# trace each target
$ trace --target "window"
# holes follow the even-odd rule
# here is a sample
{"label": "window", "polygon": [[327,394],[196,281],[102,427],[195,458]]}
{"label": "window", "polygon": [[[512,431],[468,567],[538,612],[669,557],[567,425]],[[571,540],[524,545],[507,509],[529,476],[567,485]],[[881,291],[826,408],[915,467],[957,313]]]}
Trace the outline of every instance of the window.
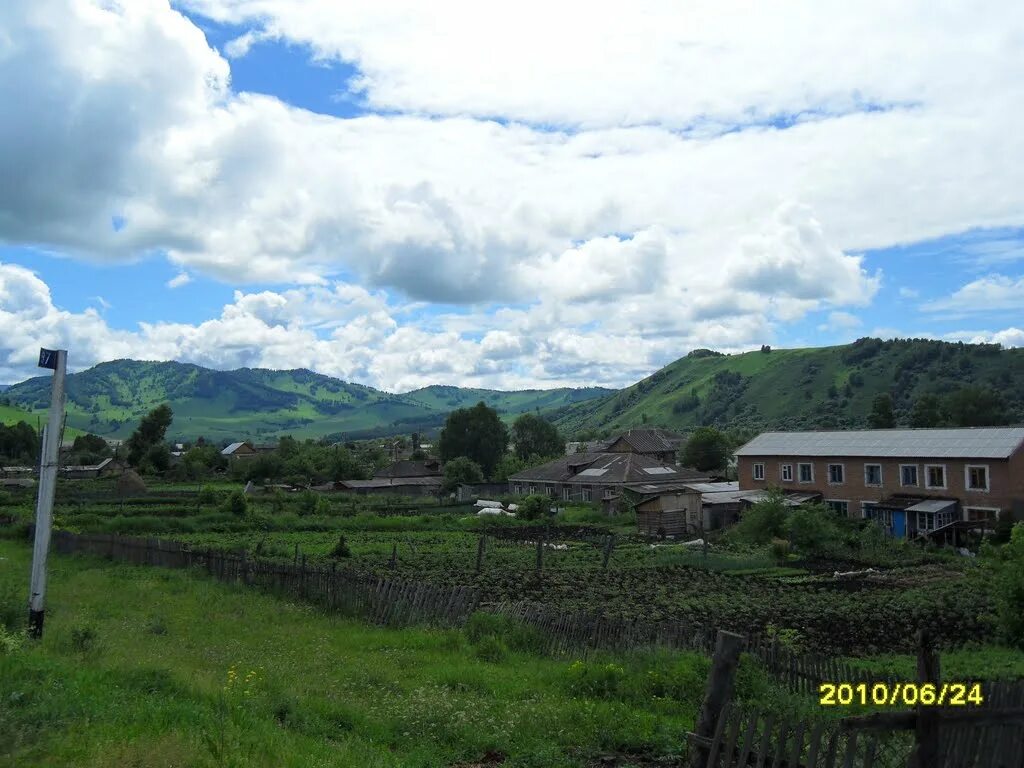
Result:
{"label": "window", "polygon": [[587,486],[588,487],[583,487],[582,492],[582,500],[585,502],[590,502],[592,499],[592,492],[591,487]]}
{"label": "window", "polygon": [[552,485],[547,487],[546,491],[550,498],[557,498],[557,490],[556,486]]}
{"label": "window", "polygon": [[946,489],[945,465],[925,465],[925,472],[926,488],[933,489],[931,488]]}
{"label": "window", "polygon": [[513,491],[514,495],[522,495],[522,485],[520,484],[515,484],[514,487]]}
{"label": "window", "polygon": [[862,502],[862,517],[867,518],[873,517],[874,508],[876,507],[877,503],[875,502]]}
{"label": "window", "polygon": [[969,521],[979,521],[986,520],[994,523],[997,519],[1000,511],[996,508],[972,507],[965,507],[963,511],[964,520]]}
{"label": "window", "polygon": [[765,465],[762,463],[755,463],[752,465],[753,479],[756,480],[765,480]]}
{"label": "window", "polygon": [[813,465],[809,463],[802,463],[798,465],[799,482],[804,483],[808,483],[813,482]]}
{"label": "window", "polygon": [[534,485],[530,485],[529,488],[529,494],[532,495],[536,494],[536,486]]}
{"label": "window", "polygon": [[966,481],[966,486],[968,490],[981,491],[989,491],[989,474],[987,465],[967,465],[965,469]]}
{"label": "window", "polygon": [[841,500],[826,500],[825,503],[832,511],[843,516],[847,516],[848,512],[848,502]]}
{"label": "window", "polygon": [[918,469],[917,465],[900,465],[900,470],[901,486],[916,486],[919,484],[918,479]]}
{"label": "window", "polygon": [[563,500],[567,501],[571,501],[572,496],[571,487],[567,486],[563,486]]}
{"label": "window", "polygon": [[882,486],[882,466],[879,464],[865,464],[865,486]]}
{"label": "window", "polygon": [[840,464],[828,464],[828,470],[829,484],[842,484],[844,481],[844,465]]}
{"label": "window", "polygon": [[781,467],[781,480],[784,482],[793,482],[793,464],[782,464]]}

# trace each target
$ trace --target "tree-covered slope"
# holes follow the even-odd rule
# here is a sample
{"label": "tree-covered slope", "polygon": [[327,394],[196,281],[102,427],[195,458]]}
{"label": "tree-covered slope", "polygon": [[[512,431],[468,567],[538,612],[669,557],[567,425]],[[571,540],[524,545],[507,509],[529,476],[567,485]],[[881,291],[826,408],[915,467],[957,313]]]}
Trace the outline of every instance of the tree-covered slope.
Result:
{"label": "tree-covered slope", "polygon": [[615,394],[565,408],[556,415],[556,423],[568,434],[622,429],[647,423],[681,429],[702,425],[744,430],[838,428],[866,427],[874,398],[883,392],[891,395],[898,425],[908,425],[912,405],[925,393],[943,397],[965,386],[983,386],[1000,393],[1010,422],[1024,421],[1024,349],[1001,350],[997,345],[973,345],[914,339],[885,341],[867,338],[848,345],[819,348],[776,350],[729,355],[698,350],[676,361],[643,380]]}
{"label": "tree-covered slope", "polygon": [[[493,397],[510,413],[551,409],[586,397],[602,395],[609,390],[557,390],[516,393],[438,388],[453,391],[440,398],[419,389],[419,397],[392,394],[301,369],[285,371],[254,369],[219,371],[184,363],[121,360],[104,363],[67,377],[68,425],[103,435],[125,437],[134,429],[140,418],[157,405],[168,402],[175,413],[169,436],[173,438],[194,438],[201,435],[210,439],[257,438],[288,434],[297,436],[358,435],[400,433],[440,426],[450,409]],[[11,386],[4,394],[13,406],[36,415],[49,407],[50,376],[40,376]]]}
{"label": "tree-covered slope", "polygon": [[613,394],[616,390],[598,387],[582,388],[565,388],[550,390],[537,390],[507,391],[434,385],[406,393],[404,397],[419,403],[434,410],[447,411],[458,408],[470,407],[482,401],[502,415],[539,410],[544,411],[569,405],[579,402]]}

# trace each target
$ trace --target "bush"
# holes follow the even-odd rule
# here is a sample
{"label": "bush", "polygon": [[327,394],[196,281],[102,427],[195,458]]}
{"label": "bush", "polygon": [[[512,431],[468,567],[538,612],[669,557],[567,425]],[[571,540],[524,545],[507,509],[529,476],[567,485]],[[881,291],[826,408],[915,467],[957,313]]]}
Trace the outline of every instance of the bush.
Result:
{"label": "bush", "polygon": [[790,513],[787,525],[789,541],[801,553],[809,555],[820,555],[833,550],[841,543],[842,533],[837,523],[834,512],[823,505],[814,504],[799,507]]}
{"label": "bush", "polygon": [[996,562],[994,583],[995,597],[1000,628],[1007,641],[1019,648],[1024,648],[1024,523],[1017,523],[1012,530],[1010,542],[1000,548]]}
{"label": "bush", "polygon": [[520,503],[516,512],[517,517],[523,520],[536,520],[549,515],[551,506],[551,500],[546,496],[536,494],[525,497]]}
{"label": "bush", "polygon": [[612,662],[602,663],[596,663],[577,660],[571,664],[568,671],[569,677],[569,689],[574,695],[592,698],[613,698],[618,696],[626,678],[626,670],[621,666]]}
{"label": "bush", "polygon": [[477,659],[493,663],[502,662],[509,651],[503,641],[497,637],[490,636],[482,638],[475,646],[474,653]]}
{"label": "bush", "polygon": [[788,509],[781,491],[771,490],[764,499],[754,504],[745,512],[730,533],[732,538],[738,541],[759,544],[768,543],[771,539],[782,537],[786,532]]}
{"label": "bush", "polygon": [[784,539],[773,538],[770,545],[770,550],[773,560],[779,564],[785,563],[788,559],[790,548],[790,542]]}
{"label": "bush", "polygon": [[245,495],[242,491],[236,490],[231,492],[221,505],[221,509],[224,513],[232,515],[236,517],[245,517],[248,511],[248,502]]}
{"label": "bush", "polygon": [[204,485],[200,490],[197,498],[197,502],[202,505],[211,505],[217,503],[218,499],[218,494],[212,487]]}
{"label": "bush", "polygon": [[344,535],[341,534],[337,542],[329,553],[329,557],[336,559],[347,558],[351,557],[351,551]]}

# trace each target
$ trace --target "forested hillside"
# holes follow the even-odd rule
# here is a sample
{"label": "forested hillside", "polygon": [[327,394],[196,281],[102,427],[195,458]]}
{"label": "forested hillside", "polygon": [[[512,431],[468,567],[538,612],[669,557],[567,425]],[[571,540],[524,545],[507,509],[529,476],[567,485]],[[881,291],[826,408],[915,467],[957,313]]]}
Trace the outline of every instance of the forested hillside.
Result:
{"label": "forested hillside", "polygon": [[[424,431],[441,426],[447,413],[457,407],[482,400],[506,414],[548,409],[610,392],[602,389],[567,389],[509,392],[434,386],[405,395],[397,395],[301,369],[285,371],[254,369],[219,371],[184,363],[120,360],[101,364],[68,377],[67,392],[68,425],[97,434],[123,437],[130,434],[142,416],[161,403],[170,403],[175,418],[168,436],[175,438],[194,438],[201,435],[211,439],[256,438],[287,434],[303,438],[342,434],[351,437]],[[13,407],[30,413],[31,421],[49,406],[50,376],[40,376],[12,386],[3,394]]]}
{"label": "forested hillside", "polygon": [[760,351],[729,355],[698,349],[617,394],[564,408],[554,418],[566,434],[612,431],[645,423],[682,429],[705,425],[744,431],[770,429],[861,428],[869,426],[868,418],[878,394],[890,394],[896,426],[910,426],[914,406],[928,394],[939,401],[941,422],[957,424],[956,414],[948,412],[951,396],[963,389],[967,394],[995,395],[1000,421],[1014,423],[1024,420],[1024,349],[1002,349],[997,345],[973,345],[916,339],[881,340],[867,337],[851,344],[834,347]]}

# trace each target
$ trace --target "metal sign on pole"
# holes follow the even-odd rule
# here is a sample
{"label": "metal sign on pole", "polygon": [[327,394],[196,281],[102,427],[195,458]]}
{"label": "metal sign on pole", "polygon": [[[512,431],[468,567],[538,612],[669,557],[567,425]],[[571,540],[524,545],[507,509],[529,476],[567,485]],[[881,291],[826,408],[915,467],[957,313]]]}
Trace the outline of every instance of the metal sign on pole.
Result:
{"label": "metal sign on pole", "polygon": [[40,349],[39,367],[52,369],[54,373],[52,384],[51,404],[47,423],[43,433],[31,579],[29,607],[29,632],[31,637],[38,638],[42,637],[46,580],[46,565],[51,535],[53,510],[64,414],[67,350]]}

